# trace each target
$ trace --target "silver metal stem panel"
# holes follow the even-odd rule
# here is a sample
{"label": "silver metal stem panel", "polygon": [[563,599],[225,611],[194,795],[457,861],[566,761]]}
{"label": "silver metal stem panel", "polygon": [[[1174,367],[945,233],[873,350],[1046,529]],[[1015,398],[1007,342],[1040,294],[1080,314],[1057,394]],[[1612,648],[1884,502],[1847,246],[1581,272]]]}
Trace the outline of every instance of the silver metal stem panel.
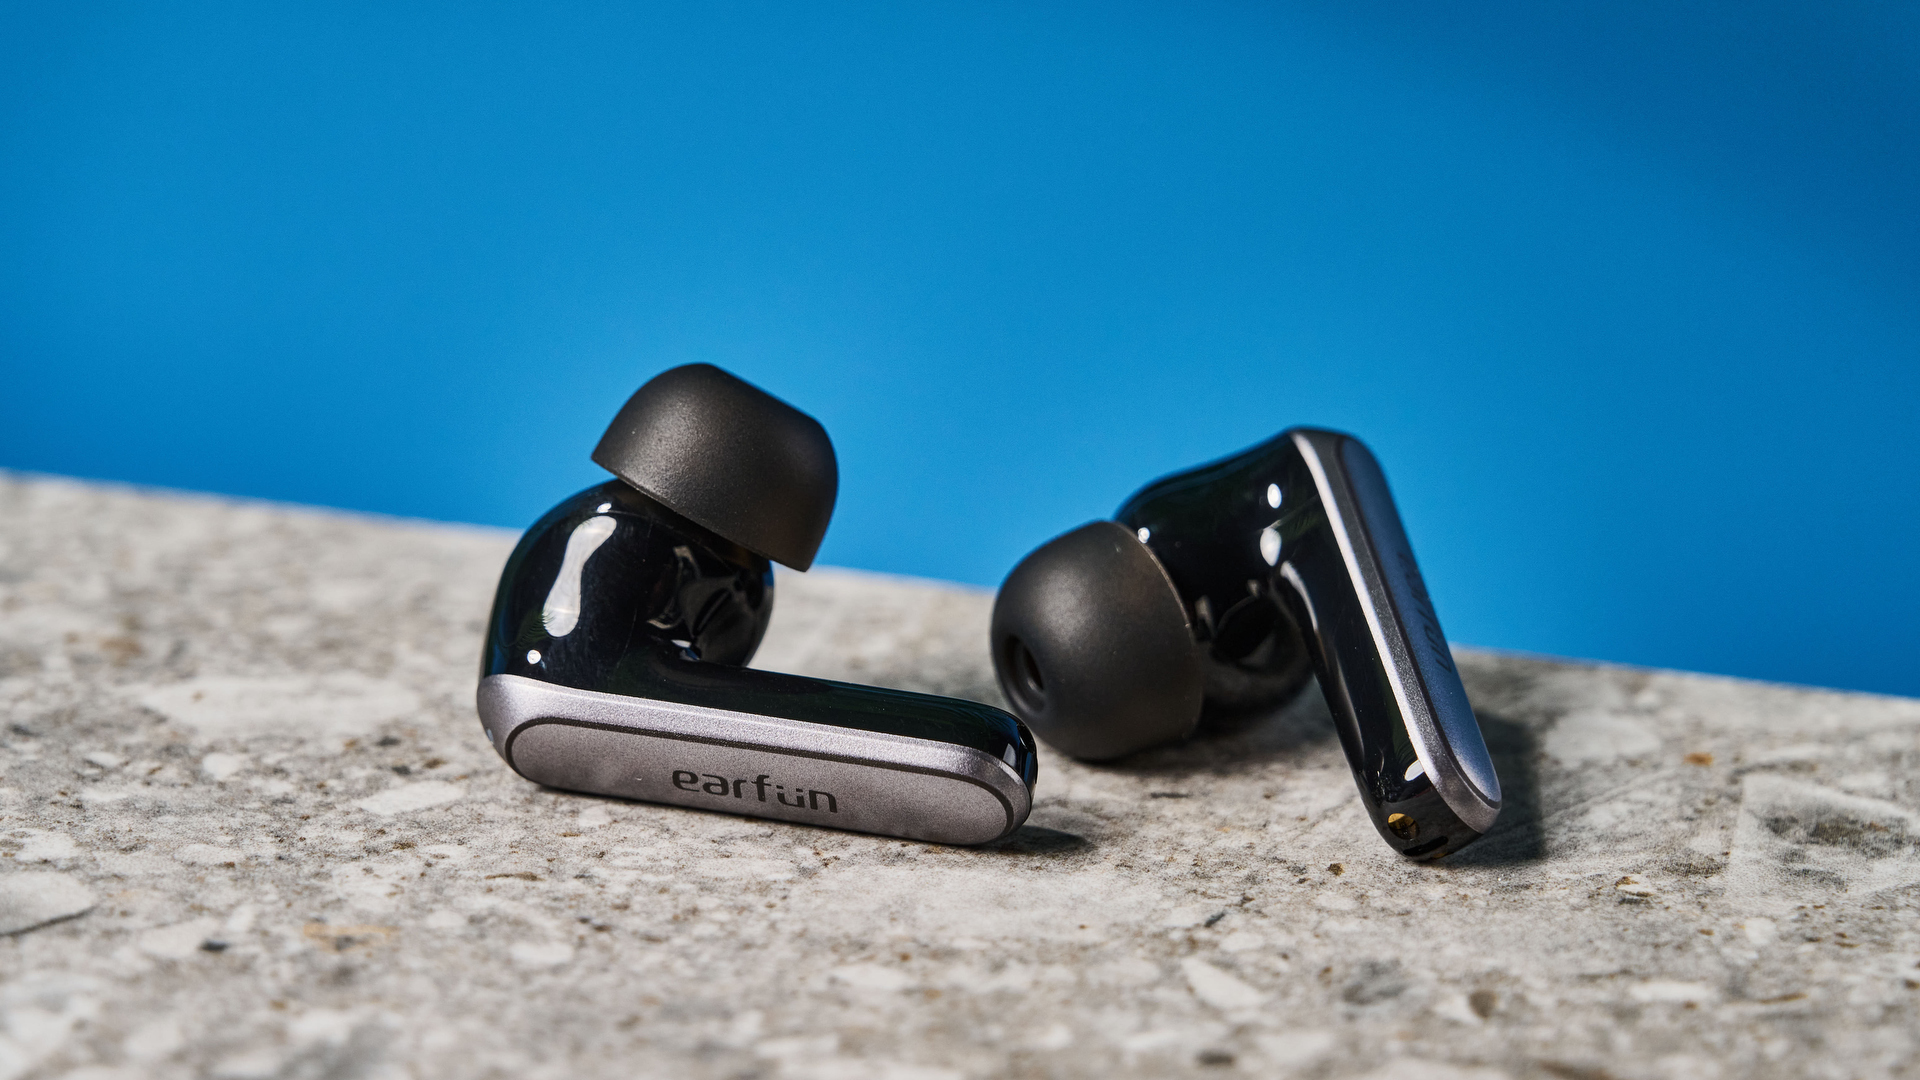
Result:
{"label": "silver metal stem panel", "polygon": [[522,777],[557,788],[951,844],[978,844],[1001,838],[1023,823],[1031,809],[1031,792],[1008,764],[971,747],[815,723],[567,688],[511,674],[482,679],[478,695],[479,714],[497,751]]}

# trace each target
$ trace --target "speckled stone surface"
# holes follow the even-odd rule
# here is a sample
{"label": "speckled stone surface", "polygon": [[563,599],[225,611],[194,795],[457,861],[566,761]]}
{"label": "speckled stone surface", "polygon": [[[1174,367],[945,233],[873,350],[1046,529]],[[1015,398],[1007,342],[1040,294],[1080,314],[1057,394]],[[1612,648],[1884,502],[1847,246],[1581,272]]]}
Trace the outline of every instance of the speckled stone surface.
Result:
{"label": "speckled stone surface", "polygon": [[[1317,696],[1260,721],[1116,767],[1088,768],[1046,755],[1031,825],[989,850],[952,849],[540,790],[514,777],[486,746],[471,705],[480,628],[511,535],[0,475],[0,1077],[770,1077],[1209,1076],[1614,1078],[1910,1075],[1919,1024],[1920,702],[1461,651],[1460,661],[1503,773],[1509,801],[1498,832],[1439,866],[1400,862],[1370,832]],[[983,644],[989,595],[929,583],[825,570],[780,577],[780,608],[761,665],[996,700]]]}

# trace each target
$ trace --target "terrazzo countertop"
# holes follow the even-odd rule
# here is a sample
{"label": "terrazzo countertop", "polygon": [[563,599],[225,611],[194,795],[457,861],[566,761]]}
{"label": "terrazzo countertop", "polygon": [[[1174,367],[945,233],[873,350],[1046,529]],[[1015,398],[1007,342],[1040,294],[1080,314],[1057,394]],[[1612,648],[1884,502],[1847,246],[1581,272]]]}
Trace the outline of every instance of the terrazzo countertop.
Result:
{"label": "terrazzo countertop", "polygon": [[[1919,1017],[1920,702],[1459,650],[1458,659],[1509,793],[1497,831],[1438,865],[1403,862],[1372,834],[1320,700],[1115,767],[1082,767],[1045,752],[1029,825],[987,849],[950,848],[541,790],[513,775],[489,749],[472,708],[481,626],[512,535],[0,473],[0,1078],[644,1077],[899,1078],[1204,1075],[1563,1078],[1911,1076]],[[985,648],[989,593],[926,582],[825,570],[779,576],[779,609],[759,666],[997,701]]]}

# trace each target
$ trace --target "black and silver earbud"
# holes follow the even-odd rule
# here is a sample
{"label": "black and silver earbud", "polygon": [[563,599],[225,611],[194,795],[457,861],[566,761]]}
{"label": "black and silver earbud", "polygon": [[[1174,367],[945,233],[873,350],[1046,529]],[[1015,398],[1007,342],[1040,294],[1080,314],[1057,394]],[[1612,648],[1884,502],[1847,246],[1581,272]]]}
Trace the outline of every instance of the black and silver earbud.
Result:
{"label": "black and silver earbud", "polygon": [[664,372],[643,386],[622,408],[592,456],[617,477],[562,501],[525,532],[503,571],[488,628],[478,693],[478,713],[497,753],[524,778],[553,787],[944,843],[979,844],[1011,833],[1029,814],[1036,768],[1032,737],[1012,715],[976,702],[746,669],[768,626],[773,604],[772,560],[802,571],[811,564],[827,527],[837,492],[837,464],[828,436],[816,420],[716,367],[693,364]]}
{"label": "black and silver earbud", "polygon": [[1458,849],[1490,829],[1502,805],[1499,781],[1379,466],[1362,442],[1344,434],[1298,427],[1238,455],[1154,482],[1127,500],[1112,521],[1093,522],[1041,546],[1014,568],[1000,590],[992,616],[991,641],[996,674],[1015,712],[1045,741],[1077,759],[1106,760],[1188,737],[1206,706],[1238,710],[1280,704],[1317,675],[1369,814],[1387,843],[1408,857],[1435,858]]}

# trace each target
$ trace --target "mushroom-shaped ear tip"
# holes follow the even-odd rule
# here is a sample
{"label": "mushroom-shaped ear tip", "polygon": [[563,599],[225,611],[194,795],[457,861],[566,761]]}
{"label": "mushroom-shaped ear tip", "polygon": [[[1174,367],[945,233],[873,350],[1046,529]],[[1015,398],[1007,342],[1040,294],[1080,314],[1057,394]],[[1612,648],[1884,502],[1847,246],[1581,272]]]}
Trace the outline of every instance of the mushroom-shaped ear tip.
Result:
{"label": "mushroom-shaped ear tip", "polygon": [[1099,521],[1075,529],[1034,550],[1011,571],[998,593],[991,620],[992,657],[999,683],[1013,710],[1037,736],[1065,754],[1084,760],[1107,760],[1188,737],[1199,719],[1204,683],[1201,659],[1181,600],[1162,566],[1131,532],[1113,521]]}
{"label": "mushroom-shaped ear tip", "polygon": [[593,452],[592,459],[634,487],[692,521],[756,553],[801,571],[810,567],[828,525],[837,495],[837,463],[831,442],[818,420],[713,365],[694,364],[673,368],[648,381],[623,406]]}

